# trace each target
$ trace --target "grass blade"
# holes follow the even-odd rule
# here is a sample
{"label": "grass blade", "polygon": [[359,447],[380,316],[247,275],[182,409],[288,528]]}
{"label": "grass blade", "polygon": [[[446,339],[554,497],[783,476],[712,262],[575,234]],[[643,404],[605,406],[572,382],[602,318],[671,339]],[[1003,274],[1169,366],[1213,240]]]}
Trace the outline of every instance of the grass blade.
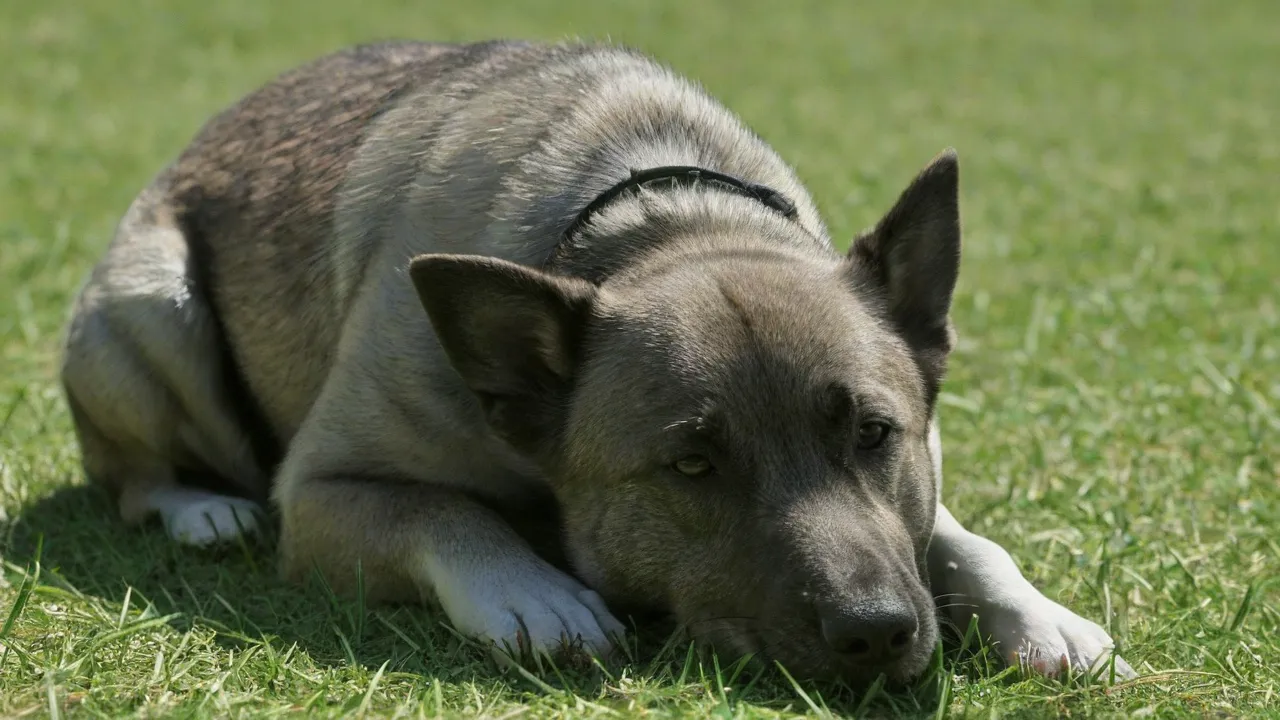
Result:
{"label": "grass blade", "polygon": [[[0,631],[0,642],[8,637],[24,609],[32,591],[38,582],[41,572],[41,559],[43,547],[43,535],[38,536],[32,564],[24,574],[23,578],[13,604]],[[0,667],[3,667],[3,660],[0,658]]]}
{"label": "grass blade", "polygon": [[386,660],[377,671],[371,680],[367,689],[357,709],[356,714],[359,717],[363,717],[367,713],[372,700],[372,696],[380,682],[388,665],[391,660]]}
{"label": "grass blade", "polygon": [[793,689],[801,699],[809,708],[812,712],[822,717],[829,717],[829,711],[825,708],[821,707],[809,696],[795,679],[780,662],[775,661],[775,665],[782,673]]}

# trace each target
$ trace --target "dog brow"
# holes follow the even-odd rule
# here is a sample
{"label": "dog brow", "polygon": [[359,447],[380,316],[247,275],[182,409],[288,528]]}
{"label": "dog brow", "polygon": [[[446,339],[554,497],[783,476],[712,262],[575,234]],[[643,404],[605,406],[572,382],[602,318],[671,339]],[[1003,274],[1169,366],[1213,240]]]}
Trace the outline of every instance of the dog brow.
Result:
{"label": "dog brow", "polygon": [[747,332],[752,334],[753,330],[753,323],[741,301],[738,297],[727,288],[723,280],[717,278],[716,282],[716,286]]}
{"label": "dog brow", "polygon": [[688,429],[698,433],[702,433],[708,431],[709,425],[708,415],[702,414],[674,421],[663,427],[663,431],[676,431],[684,429]]}
{"label": "dog brow", "polygon": [[673,422],[665,426],[662,430],[667,431],[677,430],[688,426],[692,426],[696,430],[702,429],[705,422],[704,418],[696,417],[692,417]]}

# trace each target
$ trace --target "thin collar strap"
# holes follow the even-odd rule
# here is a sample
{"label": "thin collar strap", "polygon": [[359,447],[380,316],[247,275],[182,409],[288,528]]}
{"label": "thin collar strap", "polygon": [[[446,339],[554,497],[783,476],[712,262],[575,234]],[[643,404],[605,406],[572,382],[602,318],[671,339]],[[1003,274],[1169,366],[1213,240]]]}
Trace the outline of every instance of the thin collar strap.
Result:
{"label": "thin collar strap", "polygon": [[631,170],[629,177],[616,184],[598,196],[579,213],[563,235],[564,239],[570,239],[585,226],[592,216],[599,212],[611,202],[628,191],[665,181],[672,187],[693,186],[700,182],[708,182],[715,186],[742,196],[755,199],[789,219],[793,220],[798,216],[795,204],[778,191],[761,184],[751,183],[729,175],[693,166],[664,166],[643,170]]}

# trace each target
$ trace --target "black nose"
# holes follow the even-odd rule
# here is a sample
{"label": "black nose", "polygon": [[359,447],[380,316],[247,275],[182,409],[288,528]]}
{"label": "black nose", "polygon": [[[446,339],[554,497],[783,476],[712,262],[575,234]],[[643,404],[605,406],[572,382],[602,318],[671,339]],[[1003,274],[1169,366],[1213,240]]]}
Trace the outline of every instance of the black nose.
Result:
{"label": "black nose", "polygon": [[907,655],[916,641],[919,627],[915,611],[908,603],[892,600],[880,600],[872,602],[827,609],[821,613],[821,630],[824,640],[832,650],[859,664],[877,664],[890,662]]}

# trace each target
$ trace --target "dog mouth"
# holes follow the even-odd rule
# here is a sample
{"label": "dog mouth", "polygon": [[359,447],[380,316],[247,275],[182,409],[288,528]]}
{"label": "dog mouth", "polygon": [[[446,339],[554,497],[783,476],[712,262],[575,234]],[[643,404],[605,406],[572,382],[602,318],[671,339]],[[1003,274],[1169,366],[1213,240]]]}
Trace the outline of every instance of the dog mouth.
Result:
{"label": "dog mouth", "polygon": [[706,615],[681,624],[686,636],[703,649],[714,652],[722,667],[746,660],[761,671],[779,666],[795,680],[842,682],[854,688],[866,687],[883,675],[891,685],[906,685],[921,676],[927,667],[937,641],[938,630],[936,617],[930,612],[918,612],[917,625],[910,650],[891,658],[871,658],[859,653],[835,651],[823,637],[821,623],[815,612],[799,608],[778,621],[769,622],[754,616],[724,616]]}
{"label": "dog mouth", "polygon": [[938,634],[938,620],[932,602],[919,603],[912,592],[896,601],[900,609],[909,609],[910,619],[890,626],[871,624],[878,637],[869,637],[864,631],[870,618],[876,617],[876,607],[863,602],[846,605],[847,613],[856,623],[852,638],[832,638],[831,612],[825,612],[812,602],[789,602],[773,609],[762,607],[756,612],[698,612],[679,623],[686,636],[704,651],[713,651],[723,668],[750,657],[750,663],[764,670],[779,666],[795,679],[810,682],[841,682],[856,688],[875,683],[881,674],[889,685],[907,685],[923,675],[936,649]]}

